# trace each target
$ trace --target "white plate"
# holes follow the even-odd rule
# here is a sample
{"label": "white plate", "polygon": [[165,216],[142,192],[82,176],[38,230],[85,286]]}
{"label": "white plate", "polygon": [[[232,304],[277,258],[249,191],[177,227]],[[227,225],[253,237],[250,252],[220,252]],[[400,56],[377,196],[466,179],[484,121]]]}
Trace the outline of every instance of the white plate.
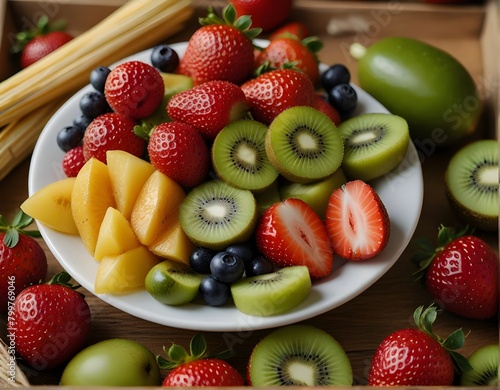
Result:
{"label": "white plate", "polygon": [[[380,255],[371,260],[363,262],[346,262],[336,258],[334,270],[330,276],[315,283],[311,293],[305,301],[289,313],[270,317],[256,317],[243,314],[233,306],[215,308],[200,304],[189,304],[181,307],[167,306],[156,301],[145,291],[119,296],[103,294],[97,296],[109,304],[134,316],[150,321],[168,326],[201,331],[239,331],[272,328],[301,321],[329,311],[349,301],[364,291],[388,271],[398,259],[412,237],[419,219],[423,197],[423,181],[421,168],[417,152],[411,142],[406,158],[395,171],[374,182],[374,187],[387,207],[391,222],[391,236],[387,247]],[[29,175],[29,195],[50,183],[65,177],[61,168],[63,153],[56,144],[56,133],[63,127],[71,123],[79,113],[78,103],[83,94],[91,90],[92,86],[87,86],[70,98],[49,121],[40,136],[33,153]],[[87,290],[93,293],[93,287],[98,263],[88,254],[79,237],[62,234],[38,224],[39,229],[50,250],[66,271]],[[356,114],[371,112],[388,112],[383,106],[358,87],[354,86],[358,92],[359,102]],[[149,62],[150,51],[148,50],[122,60],[136,59]],[[182,55],[187,43],[171,45]]]}

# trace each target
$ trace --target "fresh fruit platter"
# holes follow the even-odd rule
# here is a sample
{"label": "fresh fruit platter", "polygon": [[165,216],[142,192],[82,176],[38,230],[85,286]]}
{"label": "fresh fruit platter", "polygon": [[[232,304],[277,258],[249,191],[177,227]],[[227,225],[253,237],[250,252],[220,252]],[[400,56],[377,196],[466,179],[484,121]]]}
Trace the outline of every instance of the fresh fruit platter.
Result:
{"label": "fresh fruit platter", "polygon": [[[126,312],[144,319],[166,325],[182,328],[215,331],[235,331],[242,328],[261,329],[297,322],[325,312],[343,304],[361,293],[387,272],[397,260],[412,236],[419,218],[423,196],[423,182],[420,164],[414,148],[411,144],[400,169],[393,170],[390,174],[373,181],[373,187],[386,206],[391,222],[391,237],[382,254],[368,262],[347,261],[336,255],[332,272],[314,283],[310,294],[292,310],[272,316],[252,316],[242,312],[230,304],[216,307],[197,302],[174,306],[162,304],[144,289],[126,294],[99,294],[95,285],[99,264],[86,250],[81,238],[58,232],[41,224],[39,228],[49,247],[63,267],[85,288],[98,294],[101,299]],[[64,155],[55,141],[59,131],[80,114],[79,104],[83,96],[94,88],[89,85],[70,98],[48,123],[39,140],[33,154],[29,180],[29,190],[32,194],[49,184],[65,178],[61,163]],[[353,117],[366,113],[388,113],[385,108],[355,85],[358,96],[358,105]],[[152,51],[148,50],[121,61],[137,60],[150,63]],[[187,42],[170,45],[181,57],[184,53]],[[267,41],[259,41],[263,46]]]}
{"label": "fresh fruit platter", "polygon": [[[461,5],[402,4],[396,9],[356,2],[356,19],[350,5],[341,2],[277,1],[256,0],[194,1],[200,14],[184,32],[144,51],[132,50],[88,72],[88,85],[75,93],[48,122],[31,157],[2,181],[0,221],[0,296],[8,298],[0,301],[0,385],[217,387],[324,386],[498,386],[498,144],[492,131],[490,99],[499,92],[490,81],[487,53],[482,64],[471,53],[469,27],[483,11],[481,6],[467,5],[467,18]],[[427,31],[407,29],[420,23],[413,10],[429,15]],[[451,24],[461,25],[450,37],[441,17],[448,6]],[[131,0],[128,4],[157,6],[174,0]],[[440,29],[432,28],[435,15]]]}

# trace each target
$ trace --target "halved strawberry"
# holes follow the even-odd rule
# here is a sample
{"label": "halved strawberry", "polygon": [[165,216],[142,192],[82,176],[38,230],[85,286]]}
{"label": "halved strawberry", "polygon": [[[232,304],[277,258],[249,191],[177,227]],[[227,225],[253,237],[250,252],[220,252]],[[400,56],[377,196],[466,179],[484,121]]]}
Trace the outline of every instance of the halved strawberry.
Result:
{"label": "halved strawberry", "polygon": [[264,211],[256,230],[256,243],[259,250],[262,254],[270,259],[279,267],[298,265],[304,265],[308,267],[311,278],[316,279],[326,276],[332,271],[334,256],[325,226],[321,219],[307,203],[300,199],[294,198],[289,198],[271,206]]}
{"label": "halved strawberry", "polygon": [[390,234],[390,219],[384,204],[373,188],[368,184],[360,180],[352,180],[333,192],[327,205],[325,223],[335,254],[350,260],[364,260],[372,258],[384,249],[388,242]]}

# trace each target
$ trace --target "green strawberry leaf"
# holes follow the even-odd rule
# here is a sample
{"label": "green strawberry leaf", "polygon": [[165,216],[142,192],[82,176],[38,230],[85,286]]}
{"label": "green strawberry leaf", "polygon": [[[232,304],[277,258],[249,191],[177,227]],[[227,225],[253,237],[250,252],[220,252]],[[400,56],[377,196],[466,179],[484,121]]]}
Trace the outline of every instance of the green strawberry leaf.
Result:
{"label": "green strawberry leaf", "polygon": [[9,229],[8,228],[4,237],[4,244],[9,248],[14,248],[17,244],[19,241],[19,233],[16,229],[10,228]]}
{"label": "green strawberry leaf", "polygon": [[193,357],[200,358],[206,355],[207,347],[205,339],[203,335],[201,334],[196,334],[192,339],[190,343],[190,348],[191,354]]}

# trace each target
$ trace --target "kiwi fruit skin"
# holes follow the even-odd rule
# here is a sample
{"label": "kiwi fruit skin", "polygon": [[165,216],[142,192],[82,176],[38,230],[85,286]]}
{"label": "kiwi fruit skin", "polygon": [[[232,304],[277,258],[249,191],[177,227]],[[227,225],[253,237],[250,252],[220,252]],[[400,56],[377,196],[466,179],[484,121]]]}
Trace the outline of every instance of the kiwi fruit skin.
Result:
{"label": "kiwi fruit skin", "polygon": [[305,266],[291,266],[283,268],[271,273],[241,279],[231,285],[232,298],[237,309],[246,314],[257,316],[271,316],[285,313],[297,306],[309,295],[312,286],[308,268]]}
{"label": "kiwi fruit skin", "polygon": [[408,124],[405,119],[396,115],[384,113],[367,113],[345,120],[338,128],[344,141],[344,155],[342,168],[349,179],[359,179],[365,181],[369,181],[382,176],[397,167],[405,157],[410,143],[410,136]]}
{"label": "kiwi fruit skin", "polygon": [[263,338],[253,349],[247,367],[247,380],[251,386],[259,387],[282,386],[352,386],[353,382],[352,366],[348,357],[340,344],[327,332],[311,325],[301,324],[294,324],[277,329]]}
{"label": "kiwi fruit skin", "polygon": [[[499,145],[496,140],[479,140],[468,144],[457,151],[449,161],[445,174],[445,193],[451,208],[460,220],[471,226],[484,231],[498,231],[499,223],[499,201],[498,188],[499,184],[498,171],[498,149]],[[471,188],[472,184],[478,188]]]}
{"label": "kiwi fruit skin", "polygon": [[[268,158],[282,176],[293,182],[306,183],[322,179],[334,173],[340,166],[344,152],[344,143],[336,126],[327,116],[315,108],[304,106],[294,106],[283,111],[272,121],[266,134],[265,147]],[[313,142],[319,151],[320,156],[316,155],[300,157],[296,155],[298,139],[303,137],[296,137],[302,129],[308,129],[308,132],[314,132],[317,138]]]}
{"label": "kiwi fruit skin", "polygon": [[499,354],[499,344],[490,344],[478,348],[469,356],[468,360],[473,369],[462,373],[460,379],[460,385],[465,386],[498,386]]}
{"label": "kiwi fruit skin", "polygon": [[201,184],[189,192],[179,206],[179,222],[182,229],[194,244],[218,251],[233,243],[244,242],[250,238],[257,222],[258,217],[255,197],[251,191],[236,188],[220,180],[214,179]]}
{"label": "kiwi fruit skin", "polygon": [[254,192],[262,191],[268,187],[275,181],[279,174],[278,172],[270,162],[265,151],[265,139],[267,128],[264,124],[248,119],[242,119],[230,123],[219,132],[216,137],[211,148],[211,154],[212,164],[218,177],[235,187],[250,190]]}
{"label": "kiwi fruit skin", "polygon": [[145,286],[148,293],[161,303],[169,305],[181,305],[189,303],[197,296],[200,283],[202,279],[201,275],[196,273],[187,265],[173,261],[167,259],[156,265],[147,273],[145,280]]}

